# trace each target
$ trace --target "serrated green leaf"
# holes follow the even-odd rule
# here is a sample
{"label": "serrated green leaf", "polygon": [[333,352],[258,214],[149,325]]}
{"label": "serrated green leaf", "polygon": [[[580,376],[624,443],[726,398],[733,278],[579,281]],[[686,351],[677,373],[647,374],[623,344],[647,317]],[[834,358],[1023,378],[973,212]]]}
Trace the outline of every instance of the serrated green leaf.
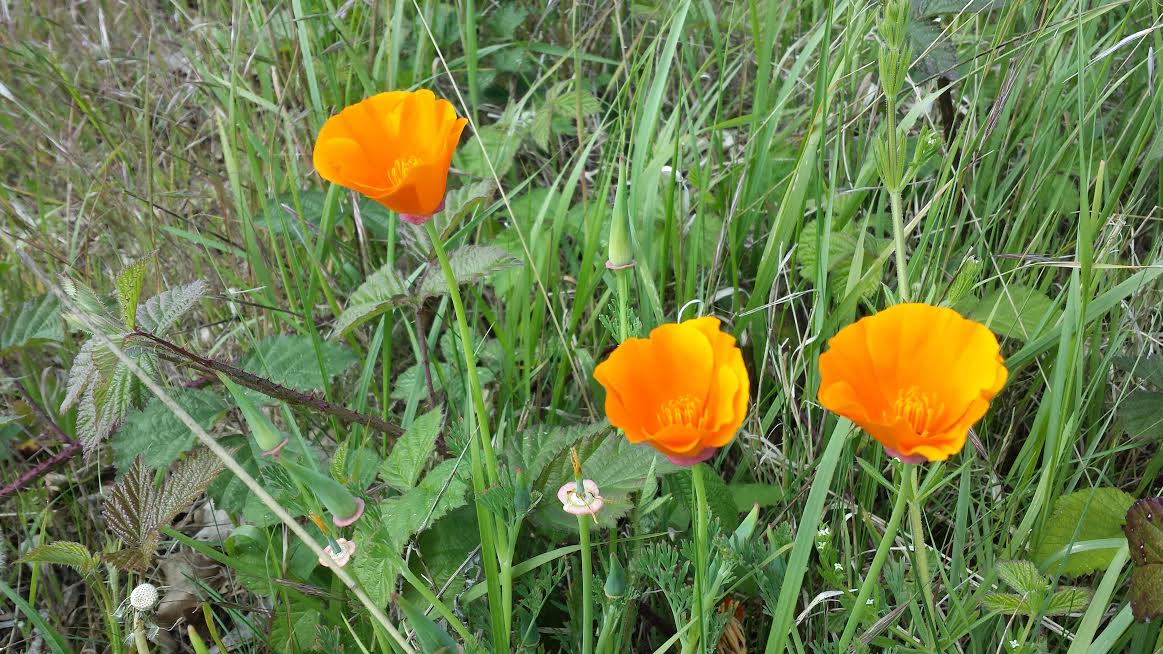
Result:
{"label": "serrated green leaf", "polygon": [[422,566],[414,566],[423,570],[426,579],[430,579],[435,586],[442,586],[456,575],[461,566],[480,542],[475,512],[472,506],[465,506],[452,511],[421,534],[418,540],[418,548],[423,561]]}
{"label": "serrated green leaf", "polygon": [[380,475],[382,479],[397,490],[404,491],[414,487],[422,471],[435,449],[435,445],[443,422],[443,409],[439,407],[416,418],[397,441],[381,468]]}
{"label": "serrated green leaf", "polygon": [[363,588],[377,605],[386,606],[390,600],[399,572],[394,563],[398,556],[394,551],[382,526],[365,518],[356,523],[354,539],[360,546],[350,565],[351,572],[360,582]]}
{"label": "serrated green leaf", "polygon": [[191,283],[174,287],[152,297],[137,307],[136,324],[140,329],[162,337],[176,324],[177,320],[193,308],[207,293],[207,284],[201,280],[197,280]]}
{"label": "serrated green leaf", "polygon": [[[1121,537],[1123,533],[1124,517],[1134,500],[1130,495],[1116,488],[1095,488],[1075,492],[1057,499],[1051,514],[1038,538],[1038,544],[1034,552],[1034,560],[1052,572],[1058,569],[1057,555],[1074,542]],[[1068,576],[1076,576],[1107,569],[1118,548],[1110,548],[1071,553],[1066,559],[1062,572]]]}
{"label": "serrated green leaf", "polygon": [[[527,428],[508,441],[510,448],[510,460],[514,462],[514,466],[523,468],[528,478],[533,481],[534,490],[543,491],[546,482],[544,478],[549,474],[551,466],[554,462],[560,463],[566,460],[566,450],[609,429],[608,423],[603,421],[587,425],[553,426],[538,425]],[[557,488],[549,489],[556,493]]]}
{"label": "serrated green leaf", "polygon": [[85,546],[79,543],[70,541],[57,541],[35,547],[17,561],[21,563],[42,563],[64,565],[74,568],[83,574],[87,574],[95,570],[99,560],[90,553]]}
{"label": "serrated green leaf", "polygon": [[445,197],[445,208],[442,214],[450,224],[455,224],[478,207],[488,202],[496,190],[496,184],[490,177],[473,183],[464,185],[447,193]]}
{"label": "serrated green leaf", "polygon": [[[715,470],[705,464],[698,464],[701,468],[706,495],[707,506],[712,516],[718,520],[723,533],[731,533],[740,523],[739,511],[729,489]],[[689,509],[693,508],[693,492],[692,479],[693,469],[688,473],[673,475],[670,480],[671,486],[675,491],[676,497],[683,505]]]}
{"label": "serrated green leaf", "polygon": [[1115,357],[1113,363],[1123,371],[1145,381],[1155,390],[1163,391],[1163,356],[1154,356],[1132,357]]}
{"label": "serrated green leaf", "polygon": [[[455,279],[462,285],[475,282],[495,272],[520,265],[519,261],[503,248],[495,245],[467,245],[452,251],[448,257]],[[449,293],[449,288],[443,272],[438,266],[432,265],[422,276],[417,286],[417,293],[424,298]]]}
{"label": "serrated green leaf", "polygon": [[1127,539],[1132,561],[1136,564],[1163,564],[1163,498],[1145,498],[1134,502],[1126,512],[1125,525],[1123,531]]}
{"label": "serrated green leaf", "polygon": [[55,295],[46,294],[22,303],[0,321],[0,353],[44,342],[61,342],[64,338],[64,325],[60,315],[59,303]]}
{"label": "serrated green leaf", "polygon": [[139,301],[149,257],[134,262],[125,268],[117,277],[115,281],[118,303],[122,319],[127,329],[133,330],[135,326]]}
{"label": "serrated green leaf", "polygon": [[1004,8],[1011,0],[913,0],[912,9],[912,15],[924,17],[945,14],[970,14]]}
{"label": "serrated green leaf", "polygon": [[411,537],[452,510],[465,504],[468,487],[464,479],[456,472],[457,460],[445,460],[432,469],[419,485],[398,497],[390,498],[380,503],[380,511],[384,517],[383,524],[388,541],[398,553]]}
{"label": "serrated green leaf", "polygon": [[1007,593],[990,593],[981,598],[981,605],[989,612],[1007,615],[1028,615],[1036,611],[1026,599],[1019,595]]}
{"label": "serrated green leaf", "polygon": [[[328,341],[321,341],[319,345],[324,370],[320,368],[313,342],[310,336],[276,336],[260,340],[251,352],[244,358],[242,366],[246,371],[267,378],[276,383],[301,391],[317,390],[324,387],[324,371],[329,379],[333,378],[348,369],[355,361],[354,355],[344,346]],[[266,403],[274,401],[264,394],[246,388],[244,392],[255,402]]]}
{"label": "serrated green leaf", "polygon": [[1118,405],[1118,414],[1123,425],[1129,434],[1133,436],[1154,439],[1163,439],[1163,392],[1140,390],[1136,390],[1124,398]]}
{"label": "serrated green leaf", "polygon": [[[160,400],[154,399],[143,410],[131,413],[112,439],[115,467],[120,470],[127,469],[138,455],[142,456],[145,466],[153,468],[165,468],[174,462],[181,454],[190,450],[197,438]],[[216,394],[206,389],[184,389],[173,393],[172,397],[203,429],[210,430],[227,409],[226,403]]]}
{"label": "serrated green leaf", "polygon": [[729,486],[736,509],[742,513],[749,512],[756,503],[761,507],[767,507],[774,506],[782,499],[783,495],[779,487],[771,484],[759,483],[749,483],[745,484],[733,484]]}
{"label": "serrated green leaf", "polygon": [[1089,606],[1093,594],[1087,589],[1075,587],[1068,587],[1059,590],[1052,595],[1044,611],[1046,616],[1063,616],[1082,612]]}
{"label": "serrated green leaf", "polygon": [[1034,563],[1023,560],[1011,560],[1007,561],[999,561],[996,566],[998,577],[1013,590],[1022,595],[1031,595],[1045,592],[1049,586],[1049,580],[1039,573],[1038,567]]}
{"label": "serrated green leaf", "polygon": [[993,291],[981,299],[965,298],[956,307],[962,314],[971,319],[982,323],[1000,335],[1021,340],[1027,340],[1043,330],[1056,324],[1060,319],[1062,312],[1049,297],[1040,291],[1026,286],[1012,284]]}
{"label": "serrated green leaf", "polygon": [[350,297],[332,330],[332,337],[343,335],[355,327],[384,313],[394,307],[409,303],[413,300],[407,293],[407,283],[396,271],[393,264],[388,262],[364,281]]}

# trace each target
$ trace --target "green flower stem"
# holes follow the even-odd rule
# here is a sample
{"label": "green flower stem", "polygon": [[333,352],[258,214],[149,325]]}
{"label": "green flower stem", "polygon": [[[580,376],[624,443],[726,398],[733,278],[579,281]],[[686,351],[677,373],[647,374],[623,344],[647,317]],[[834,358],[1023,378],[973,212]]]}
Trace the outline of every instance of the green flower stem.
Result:
{"label": "green flower stem", "polygon": [[605,609],[596,647],[597,654],[604,654],[611,651],[610,639],[616,631],[617,621],[618,623],[617,609],[611,604]]}
{"label": "green flower stem", "polygon": [[703,464],[697,464],[691,468],[694,493],[696,522],[695,541],[696,558],[694,575],[695,589],[695,603],[697,632],[691,642],[695,646],[693,651],[703,651],[706,647],[700,643],[708,637],[708,623],[705,602],[705,591],[707,582],[705,578],[708,556],[708,512],[705,486],[702,473]]}
{"label": "green flower stem", "polygon": [[593,637],[593,585],[592,558],[590,534],[590,524],[591,516],[587,514],[577,516],[580,536],[580,551],[582,566],[582,654],[592,654],[594,650]]}
{"label": "green flower stem", "polygon": [[150,654],[147,636],[146,638],[144,623],[140,615],[135,610],[133,635],[137,654]]}
{"label": "green flower stem", "polygon": [[630,269],[619,270],[613,271],[615,278],[618,296],[619,342],[624,341],[630,337],[629,316],[629,281]]}
{"label": "green flower stem", "polygon": [[472,633],[456,616],[432,591],[429,587],[412,572],[406,562],[397,554],[393,553],[395,560],[395,564],[400,570],[405,579],[449,624],[461,637],[466,645],[479,648],[476,638]]}
{"label": "green flower stem", "polygon": [[[507,550],[507,546],[498,547],[498,540],[506,540],[503,527],[480,500],[486,488],[496,484],[497,462],[493,446],[472,340],[458,283],[439,235],[431,219],[424,226],[447,283],[458,328],[474,411],[480,438],[470,440],[470,457],[477,517],[482,543],[482,558],[486,575],[486,584],[490,598],[512,598],[512,556],[500,556],[501,549]],[[497,601],[489,601],[490,619],[494,651],[509,652],[512,614],[511,602],[507,605]]]}
{"label": "green flower stem", "polygon": [[938,617],[935,604],[923,525],[921,515],[919,487],[919,466],[913,465],[906,478],[909,485],[909,508],[913,547],[916,569],[916,580],[921,586],[928,614],[934,625],[938,624]]}
{"label": "green flower stem", "polygon": [[891,514],[869,570],[862,583],[855,602],[842,634],[836,651],[840,654],[845,654],[865,611],[869,599],[899,528],[909,496],[909,484],[906,478],[911,472],[912,464],[904,464],[900,473],[901,479],[896,500]]}

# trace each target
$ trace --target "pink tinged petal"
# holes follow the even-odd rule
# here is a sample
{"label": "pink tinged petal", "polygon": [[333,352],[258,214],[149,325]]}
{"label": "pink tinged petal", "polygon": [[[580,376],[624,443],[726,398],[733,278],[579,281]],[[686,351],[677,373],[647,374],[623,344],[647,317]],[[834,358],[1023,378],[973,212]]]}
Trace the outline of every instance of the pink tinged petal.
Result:
{"label": "pink tinged petal", "polygon": [[678,466],[685,467],[690,467],[710,459],[715,455],[719,448],[713,447],[708,447],[703,449],[695,455],[687,456],[667,455],[666,458],[672,463]]}
{"label": "pink tinged petal", "polygon": [[440,204],[432,214],[422,215],[416,214],[400,213],[399,218],[404,222],[415,225],[422,225],[432,219],[435,214],[441,212],[446,207],[443,199]]}
{"label": "pink tinged petal", "polygon": [[358,520],[363,514],[365,510],[365,502],[360,498],[356,497],[355,500],[357,508],[352,516],[345,518],[332,517],[333,523],[339,527],[345,527],[349,526]]}
{"label": "pink tinged petal", "polygon": [[344,567],[356,552],[357,548],[357,542],[341,538],[336,541],[340,548],[340,553],[333,552],[331,545],[324,548],[325,556],[319,558],[320,564],[329,567]]}
{"label": "pink tinged petal", "polygon": [[903,463],[908,464],[916,464],[923,463],[927,461],[926,457],[922,455],[906,455],[888,446],[883,446],[887,454],[892,457],[897,459]]}

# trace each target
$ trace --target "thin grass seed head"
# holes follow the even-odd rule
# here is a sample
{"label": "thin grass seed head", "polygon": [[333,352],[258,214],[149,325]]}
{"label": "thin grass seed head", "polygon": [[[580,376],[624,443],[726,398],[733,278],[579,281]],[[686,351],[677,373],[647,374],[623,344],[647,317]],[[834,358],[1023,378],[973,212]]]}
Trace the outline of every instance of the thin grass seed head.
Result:
{"label": "thin grass seed head", "polygon": [[969,428],[984,416],[991,401],[1003,387],[1008,376],[995,335],[983,325],[965,318],[951,309],[916,303],[896,305],[843,328],[829,341],[828,349],[819,359],[821,382],[817,397],[824,407],[854,422],[885,447],[886,453],[907,463],[944,460],[963,449]]}
{"label": "thin grass seed head", "polygon": [[402,220],[421,225],[442,209],[451,160],[467,120],[459,117],[450,102],[437,98],[430,90],[422,89],[414,92],[396,91],[381,93],[349,106],[327,120],[320,131],[314,147],[313,160],[316,170],[324,179],[360,193],[399,214]]}
{"label": "thin grass seed head", "polygon": [[631,443],[647,443],[677,465],[690,466],[706,460],[733,439],[746,417],[749,393],[749,376],[734,337],[721,331],[719,319],[712,317],[703,317],[656,327],[646,339],[630,338],[623,342],[594,370],[594,378],[606,389],[605,410],[611,424],[622,429]]}

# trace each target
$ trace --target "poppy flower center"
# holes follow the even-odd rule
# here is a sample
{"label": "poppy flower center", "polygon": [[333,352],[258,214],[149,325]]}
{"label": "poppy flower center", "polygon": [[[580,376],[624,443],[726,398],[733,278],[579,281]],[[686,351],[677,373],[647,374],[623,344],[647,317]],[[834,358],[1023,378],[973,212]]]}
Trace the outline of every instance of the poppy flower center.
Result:
{"label": "poppy flower center", "polygon": [[906,421],[918,435],[926,435],[931,431],[932,423],[944,411],[944,404],[939,402],[931,393],[926,393],[915,385],[899,391],[897,397],[892,406],[891,412],[897,421]]}
{"label": "poppy flower center", "polygon": [[418,156],[414,156],[400,158],[395,161],[388,172],[388,178],[392,185],[397,187],[403,184],[412,170],[422,164],[422,160]]}
{"label": "poppy flower center", "polygon": [[695,426],[700,412],[701,402],[692,395],[684,394],[666,401],[657,412],[656,418],[660,427],[666,427],[676,425]]}

